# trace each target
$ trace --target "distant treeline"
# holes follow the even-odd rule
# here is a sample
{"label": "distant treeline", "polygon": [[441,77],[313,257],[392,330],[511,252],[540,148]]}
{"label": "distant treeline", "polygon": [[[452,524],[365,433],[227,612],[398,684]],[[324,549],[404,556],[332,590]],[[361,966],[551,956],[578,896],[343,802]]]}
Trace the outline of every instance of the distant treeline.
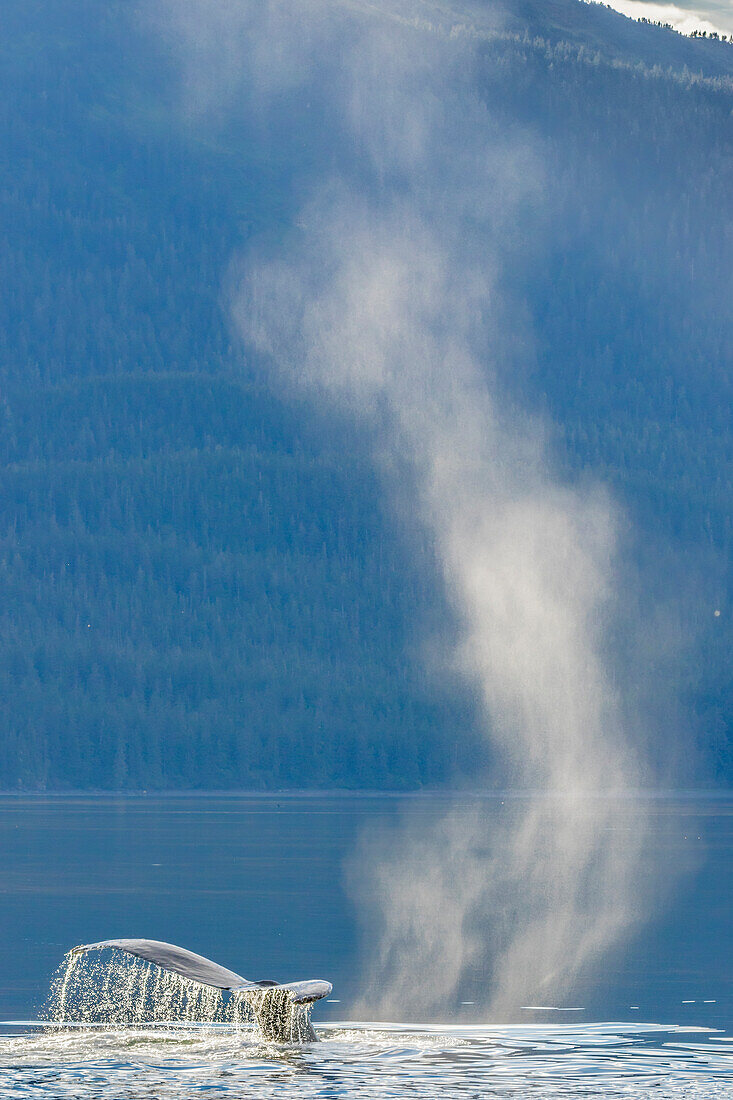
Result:
{"label": "distant treeline", "polygon": [[[0,253],[0,788],[415,787],[473,774],[488,762],[470,690],[441,679],[423,647],[445,643],[451,620],[423,536],[395,524],[364,445],[330,415],[274,394],[263,371],[233,346],[222,298],[232,253],[252,236],[281,233],[296,215],[295,175],[335,152],[307,116],[291,120],[302,162],[279,162],[240,118],[208,138],[181,123],[170,99],[166,61],[123,3],[8,0],[0,82],[2,249]],[[732,783],[729,582],[733,477],[731,448],[733,189],[730,80],[607,63],[600,53],[538,37],[512,36],[476,46],[477,72],[489,109],[539,150],[547,170],[542,199],[518,229],[525,251],[536,234],[541,263],[519,265],[508,287],[529,323],[504,382],[515,398],[557,424],[554,458],[568,480],[587,477],[607,482],[631,516],[640,547],[651,546],[685,592],[675,629],[694,643],[669,684],[697,737],[696,779]]]}

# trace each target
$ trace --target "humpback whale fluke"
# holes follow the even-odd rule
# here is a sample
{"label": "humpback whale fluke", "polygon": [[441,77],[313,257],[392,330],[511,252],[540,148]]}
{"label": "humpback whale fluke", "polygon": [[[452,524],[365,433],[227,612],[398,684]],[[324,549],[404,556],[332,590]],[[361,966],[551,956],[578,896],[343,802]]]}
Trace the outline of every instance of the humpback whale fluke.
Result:
{"label": "humpback whale fluke", "polygon": [[274,1041],[315,1041],[316,1034],[302,1007],[329,995],[332,990],[331,983],[321,980],[310,980],[287,983],[281,983],[268,979],[251,981],[202,956],[175,945],[161,941],[138,939],[112,939],[75,947],[72,954],[80,954],[99,949],[115,949],[149,962],[163,969],[204,985],[245,995],[264,1037]]}

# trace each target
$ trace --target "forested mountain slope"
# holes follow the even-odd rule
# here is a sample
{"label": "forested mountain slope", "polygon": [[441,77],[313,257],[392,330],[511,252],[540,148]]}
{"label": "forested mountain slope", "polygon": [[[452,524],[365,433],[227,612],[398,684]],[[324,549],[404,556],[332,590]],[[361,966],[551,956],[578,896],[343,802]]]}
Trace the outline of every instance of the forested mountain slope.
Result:
{"label": "forested mountain slope", "polygon": [[[2,43],[0,329],[0,787],[419,786],[471,771],[483,754],[471,698],[459,683],[444,683],[422,653],[423,640],[439,638],[448,616],[420,533],[395,529],[366,450],[334,417],[278,396],[260,365],[244,358],[229,329],[225,297],[232,257],[246,242],[281,233],[297,217],[299,189],[313,167],[341,155],[308,104],[285,116],[286,142],[236,112],[220,127],[196,126],[177,109],[171,60],[133,5],[117,0],[6,0]],[[541,264],[517,272],[513,293],[530,318],[533,337],[522,373],[506,380],[518,401],[552,419],[556,460],[568,479],[591,476],[610,484],[636,528],[640,571],[666,569],[684,595],[675,628],[691,645],[674,672],[680,711],[698,741],[697,781],[732,782],[729,583],[731,539],[731,278],[733,181],[731,139],[733,48],[630,22],[606,9],[557,0],[551,5],[518,5],[498,20],[489,5],[464,5],[463,18],[474,18],[476,75],[492,112],[535,145],[547,166],[545,204],[520,229],[546,238]]]}
{"label": "forested mountain slope", "polygon": [[[501,3],[490,0],[391,0],[382,5],[415,22],[427,22],[450,32],[451,28],[462,28],[472,35],[496,38],[541,38],[551,46],[563,43],[576,47],[587,60],[600,59],[627,67],[642,65],[646,68],[659,67],[664,70],[687,71],[709,78],[730,77],[733,73],[733,58],[730,51],[721,47],[720,40],[684,37],[673,30],[623,17],[611,8],[594,0],[505,0]],[[374,0],[363,5],[354,0],[357,7],[375,8]]]}

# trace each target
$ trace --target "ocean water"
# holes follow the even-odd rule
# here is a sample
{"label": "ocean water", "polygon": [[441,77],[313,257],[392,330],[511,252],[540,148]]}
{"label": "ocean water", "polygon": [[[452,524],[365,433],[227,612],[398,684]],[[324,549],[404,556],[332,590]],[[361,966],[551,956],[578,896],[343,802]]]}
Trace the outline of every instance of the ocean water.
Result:
{"label": "ocean water", "polygon": [[[470,975],[441,1020],[374,1021],[356,1014],[364,969],[357,907],[349,894],[346,871],[362,831],[409,813],[431,817],[444,811],[447,799],[432,795],[411,799],[364,795],[236,796],[0,797],[0,925],[4,934],[0,971],[0,1098],[129,1098],[277,1096],[666,1097],[733,1097],[733,798],[673,795],[646,801],[652,824],[646,856],[657,896],[644,899],[645,918],[596,975],[559,1004],[524,1006],[513,1021],[486,1021],[481,1006],[485,974]],[[50,985],[67,949],[78,943],[125,936],[165,939],[196,950],[252,978],[327,978],[335,985],[332,997],[315,1005],[312,1016],[321,1041],[303,1046],[265,1044],[247,1022],[207,1024],[179,1019],[94,1025],[68,1014],[63,1026],[41,1021]],[[497,795],[480,801],[488,823],[510,811],[510,797]],[[651,871],[661,865],[674,870],[667,883]],[[634,819],[619,806],[619,822]]]}
{"label": "ocean water", "polygon": [[608,1025],[515,1027],[407,1027],[403,1025],[329,1024],[322,1029],[319,1043],[302,1047],[267,1046],[248,1033],[194,1027],[160,1030],[29,1032],[0,1040],[0,1095],[11,1100],[40,1096],[71,1100],[89,1097],[137,1098],[240,1097],[487,1097],[597,1097],[716,1098],[733,1094],[733,1049],[721,1037],[685,1029],[663,1029],[648,1025]]}

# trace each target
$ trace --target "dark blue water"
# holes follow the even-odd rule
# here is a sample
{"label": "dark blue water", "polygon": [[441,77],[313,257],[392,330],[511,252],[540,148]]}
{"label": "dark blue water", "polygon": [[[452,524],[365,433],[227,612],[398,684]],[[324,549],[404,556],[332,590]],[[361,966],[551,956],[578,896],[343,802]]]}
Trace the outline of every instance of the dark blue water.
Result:
{"label": "dark blue water", "polygon": [[[340,1095],[365,1085],[371,1072],[382,1074],[382,1095],[401,1095],[408,1077],[419,1096],[463,1070],[468,1095],[490,1095],[498,1073],[504,1096],[521,1093],[526,1074],[545,1081],[544,1095],[582,1095],[592,1086],[588,1095],[641,1095],[627,1090],[639,1079],[672,1089],[670,1095],[717,1095],[720,1089],[733,1089],[733,965],[733,797],[667,797],[649,799],[650,830],[645,855],[653,895],[650,914],[608,960],[599,976],[581,985],[554,1013],[528,1010],[508,1027],[483,1028],[480,1007],[450,1005],[444,1021],[403,1020],[396,1030],[362,1020],[346,1028],[360,993],[365,960],[360,957],[359,914],[348,892],[345,873],[363,829],[399,816],[405,806],[428,819],[443,811],[447,800],[435,795],[409,799],[380,796],[185,796],[161,797],[1,797],[0,802],[0,912],[4,945],[0,972],[0,1020],[27,1022],[4,1025],[0,1060],[9,1070],[0,1080],[3,1096],[93,1095],[108,1074],[118,1096],[180,1094],[181,1081],[199,1073],[201,1086],[221,1092],[258,1082],[258,1096],[294,1072],[301,1095]],[[313,1021],[325,1027],[326,1044],[283,1057],[226,1031],[153,1033],[47,1032],[32,1028],[56,968],[71,945],[124,936],[163,939],[184,945],[253,978],[288,980],[318,976],[333,981],[333,998],[316,1006]],[[334,1068],[342,1056],[344,1079],[335,1092],[317,1092]],[[507,811],[501,797],[480,800],[489,823]],[[479,976],[469,976],[458,1000],[475,1001]],[[83,1068],[94,1065],[94,1084]],[[659,866],[675,871],[660,877]]]}

